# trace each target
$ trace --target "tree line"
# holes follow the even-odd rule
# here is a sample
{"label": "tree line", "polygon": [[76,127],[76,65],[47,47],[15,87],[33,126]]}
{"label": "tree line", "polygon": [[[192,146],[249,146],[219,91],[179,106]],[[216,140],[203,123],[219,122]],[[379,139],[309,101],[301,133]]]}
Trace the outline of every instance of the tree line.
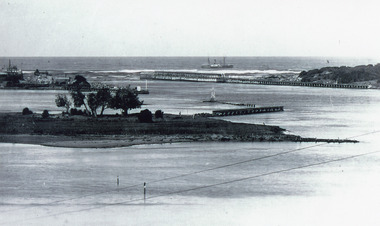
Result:
{"label": "tree line", "polygon": [[121,110],[123,115],[128,115],[128,111],[132,109],[140,108],[143,103],[144,102],[139,100],[138,95],[135,90],[130,88],[130,86],[123,88],[119,88],[115,91],[111,91],[111,89],[107,87],[100,88],[95,91],[91,91],[84,95],[84,90],[88,90],[88,83],[84,77],[80,75],[77,75],[73,84],[75,84],[70,91],[71,100],[66,94],[57,94],[55,101],[57,107],[64,107],[67,114],[79,114],[79,112],[84,113],[76,108],[85,107],[85,113],[94,117],[102,116],[106,108]]}
{"label": "tree line", "polygon": [[324,67],[320,69],[315,69],[308,71],[302,71],[299,76],[302,82],[314,82],[314,81],[326,79],[335,81],[339,83],[345,84],[349,83],[376,80],[380,81],[380,64],[373,65],[363,65],[352,67],[340,66],[342,67]]}

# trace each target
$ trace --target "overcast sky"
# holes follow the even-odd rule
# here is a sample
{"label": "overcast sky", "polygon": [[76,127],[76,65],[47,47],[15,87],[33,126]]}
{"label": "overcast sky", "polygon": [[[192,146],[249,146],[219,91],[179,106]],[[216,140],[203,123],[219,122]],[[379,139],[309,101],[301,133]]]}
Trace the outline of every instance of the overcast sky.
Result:
{"label": "overcast sky", "polygon": [[71,0],[0,0],[0,56],[337,56],[380,57],[380,1],[375,0],[230,0]]}

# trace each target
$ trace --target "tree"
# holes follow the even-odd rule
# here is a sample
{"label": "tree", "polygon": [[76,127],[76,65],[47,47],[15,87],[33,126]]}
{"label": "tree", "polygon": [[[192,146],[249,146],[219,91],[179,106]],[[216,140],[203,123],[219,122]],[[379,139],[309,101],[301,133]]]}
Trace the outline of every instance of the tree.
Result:
{"label": "tree", "polygon": [[84,90],[89,90],[91,87],[90,83],[88,83],[88,82],[84,76],[80,75],[76,75],[74,79],[74,81],[71,85],[71,88],[74,90],[81,90],[86,89]]}
{"label": "tree", "polygon": [[162,112],[164,111],[158,110],[155,112],[155,117],[156,119],[163,118],[164,113]]}
{"label": "tree", "polygon": [[88,107],[91,111],[91,115],[95,117],[97,117],[97,109],[99,106],[98,102],[96,98],[96,94],[92,93],[89,93],[86,98],[88,106]]}
{"label": "tree", "polygon": [[105,109],[109,107],[110,102],[112,98],[112,96],[109,88],[102,88],[98,90],[96,94],[96,98],[98,106],[102,108],[101,109],[100,115],[102,116]]}
{"label": "tree", "polygon": [[[121,109],[124,115],[128,115],[128,110],[138,108],[144,103],[141,101],[139,101],[137,93],[129,87],[127,88],[119,88],[114,95],[112,95],[110,89],[106,87],[99,89],[96,93],[92,92],[88,93],[86,97],[80,89],[72,90],[70,93],[73,101],[74,107],[81,108],[79,107],[85,106],[86,112],[90,112],[91,115],[95,117],[98,115],[97,110],[101,107],[100,115],[103,115],[105,108]],[[64,104],[66,102],[63,96],[57,96],[57,101],[56,99],[57,106],[65,106]]]}
{"label": "tree", "polygon": [[119,88],[116,92],[115,96],[110,100],[110,107],[114,109],[121,109],[124,116],[128,115],[128,110],[133,109],[140,108],[143,103],[142,101],[139,101],[137,93],[129,87],[127,88]]}
{"label": "tree", "polygon": [[66,113],[69,113],[69,110],[72,104],[70,100],[69,100],[65,94],[57,94],[56,96],[55,103],[56,101],[56,106],[59,107],[65,107],[66,109]]}
{"label": "tree", "polygon": [[42,114],[42,118],[48,118],[49,117],[49,113],[48,110],[44,110]]}
{"label": "tree", "polygon": [[98,113],[97,112],[98,108],[102,108],[101,109],[100,115],[103,115],[105,109],[109,107],[112,97],[111,92],[109,88],[100,88],[96,93],[92,92],[87,94],[87,96],[82,93],[81,90],[75,90],[71,91],[71,94],[74,104],[75,107],[80,107],[84,106],[87,112],[91,112],[91,116],[97,117]]}
{"label": "tree", "polygon": [[87,112],[89,111],[87,105],[85,103],[85,95],[79,90],[74,90],[76,91],[71,91],[71,93],[70,93],[73,100],[74,106],[79,108],[80,107],[83,105],[84,105]]}
{"label": "tree", "polygon": [[26,115],[33,114],[33,113],[30,109],[26,107],[26,108],[23,109],[22,114],[22,115]]}
{"label": "tree", "polygon": [[138,118],[141,123],[151,123],[152,121],[152,115],[151,111],[150,111],[147,109],[146,109],[142,111],[138,114]]}
{"label": "tree", "polygon": [[84,76],[80,75],[76,75],[74,79],[76,81],[73,83],[87,83],[87,80]]}

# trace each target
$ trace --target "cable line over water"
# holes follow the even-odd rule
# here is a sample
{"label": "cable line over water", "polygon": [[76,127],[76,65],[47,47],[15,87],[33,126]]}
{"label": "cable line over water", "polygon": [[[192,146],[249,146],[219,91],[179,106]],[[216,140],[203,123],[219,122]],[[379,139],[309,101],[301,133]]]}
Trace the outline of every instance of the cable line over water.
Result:
{"label": "cable line over water", "polygon": [[[376,150],[378,151],[367,152],[359,154],[325,161],[309,164],[294,167],[270,172],[251,176],[241,178],[212,184],[195,187],[187,189],[179,190],[160,195],[152,196],[145,199],[149,199],[148,200],[187,192],[203,189],[234,183],[250,180],[271,175],[276,174],[287,172],[295,170],[327,164],[337,162],[369,155],[373,154],[380,153],[380,150]],[[97,209],[126,204],[144,200],[144,198],[135,199],[126,201],[109,204],[104,204],[100,206],[96,206],[78,210],[68,211],[58,213],[49,215],[41,216],[36,217],[12,222],[5,222],[0,224],[15,223],[19,222],[39,219],[59,216],[61,215],[75,213]]]}
{"label": "cable line over water", "polygon": [[[148,181],[145,183],[150,184],[165,181],[171,180],[183,177],[185,177],[202,173],[220,169],[234,166],[256,161],[284,155],[312,148],[329,144],[330,143],[319,143],[317,144],[308,146],[287,151],[277,153],[260,157],[253,158],[228,164],[218,166],[201,170],[196,171],[178,175],[176,176],[168,177],[151,181]],[[39,205],[49,205],[69,201],[80,199],[88,197],[100,195],[108,193],[126,190],[132,188],[141,186],[141,182],[140,183],[127,186],[109,190],[81,196],[65,199],[57,200],[46,203]],[[365,133],[358,135],[352,136],[345,139],[351,139],[355,138],[369,135],[379,133],[380,131],[373,131],[371,132]],[[3,213],[8,212],[12,212],[16,211],[30,208],[34,208],[36,206],[27,206],[25,207],[6,211],[2,211]]]}

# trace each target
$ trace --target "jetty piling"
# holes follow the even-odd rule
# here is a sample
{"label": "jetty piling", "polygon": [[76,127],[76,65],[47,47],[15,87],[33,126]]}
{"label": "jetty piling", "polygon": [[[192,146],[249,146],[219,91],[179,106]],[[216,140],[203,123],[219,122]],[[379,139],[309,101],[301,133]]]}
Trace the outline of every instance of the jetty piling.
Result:
{"label": "jetty piling", "polygon": [[145,181],[143,186],[144,190],[144,205],[146,201],[146,183]]}

